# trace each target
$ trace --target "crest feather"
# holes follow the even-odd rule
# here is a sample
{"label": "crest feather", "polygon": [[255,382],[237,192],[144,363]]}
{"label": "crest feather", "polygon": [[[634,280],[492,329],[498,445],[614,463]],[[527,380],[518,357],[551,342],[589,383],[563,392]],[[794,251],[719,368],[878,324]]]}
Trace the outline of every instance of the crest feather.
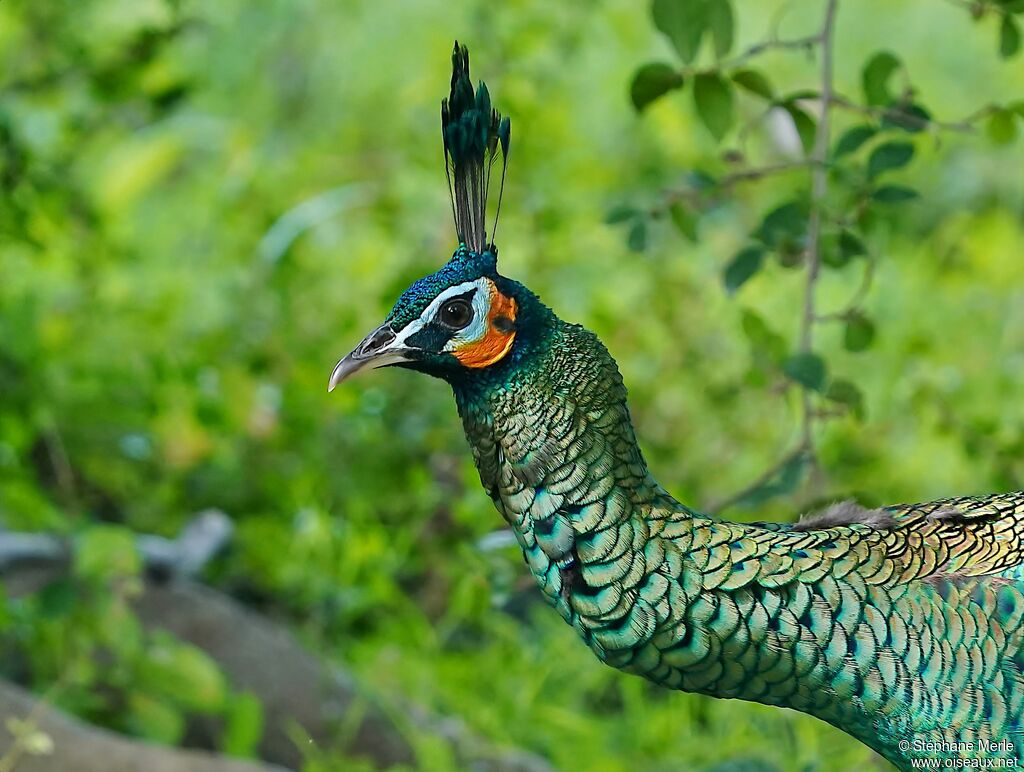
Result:
{"label": "crest feather", "polygon": [[[510,142],[510,121],[493,109],[486,85],[481,81],[475,91],[470,78],[468,49],[456,41],[452,56],[452,74],[450,94],[441,104],[442,134],[448,183],[458,240],[474,252],[495,251],[493,243],[502,196]],[[502,173],[494,222],[489,239],[486,224],[486,211],[491,169],[501,151]]]}

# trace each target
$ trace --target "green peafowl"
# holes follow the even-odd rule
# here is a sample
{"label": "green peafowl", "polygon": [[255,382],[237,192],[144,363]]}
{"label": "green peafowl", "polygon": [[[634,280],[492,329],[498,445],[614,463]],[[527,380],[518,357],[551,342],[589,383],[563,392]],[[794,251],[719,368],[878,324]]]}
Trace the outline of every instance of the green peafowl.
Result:
{"label": "green peafowl", "polygon": [[818,717],[852,735],[904,769],[974,766],[1015,766],[1024,759],[1024,492],[869,509],[843,503],[794,524],[735,524],[697,512],[675,500],[652,476],[637,445],[618,366],[595,334],[562,320],[525,286],[498,273],[493,223],[489,238],[485,217],[491,169],[500,155],[502,187],[510,144],[510,122],[492,109],[487,88],[470,83],[468,52],[456,42],[450,95],[441,107],[444,154],[459,247],[441,270],[416,282],[401,296],[386,320],[336,365],[328,389],[361,371],[394,365],[440,377],[450,384],[483,487],[513,531],[545,598],[604,663],[671,688],[792,708]]}

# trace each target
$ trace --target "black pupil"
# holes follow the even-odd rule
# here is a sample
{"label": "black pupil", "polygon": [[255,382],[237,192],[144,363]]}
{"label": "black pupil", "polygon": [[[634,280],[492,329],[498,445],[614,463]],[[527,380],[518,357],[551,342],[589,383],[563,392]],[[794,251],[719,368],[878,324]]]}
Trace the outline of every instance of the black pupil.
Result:
{"label": "black pupil", "polygon": [[449,302],[442,307],[442,320],[445,325],[455,328],[461,328],[466,326],[470,322],[472,315],[470,307],[465,301],[458,300]]}

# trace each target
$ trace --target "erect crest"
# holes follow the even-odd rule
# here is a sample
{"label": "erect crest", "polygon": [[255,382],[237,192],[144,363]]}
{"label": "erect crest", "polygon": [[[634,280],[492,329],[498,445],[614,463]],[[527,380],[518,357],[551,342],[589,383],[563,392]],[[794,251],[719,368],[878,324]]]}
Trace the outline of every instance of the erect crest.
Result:
{"label": "erect crest", "polygon": [[[492,108],[489,94],[485,84],[481,81],[475,91],[470,78],[468,50],[456,41],[452,56],[452,77],[449,97],[441,102],[442,133],[448,182],[458,240],[474,252],[495,251],[493,243],[501,201],[510,142],[510,121]],[[489,239],[487,234],[486,209],[492,167],[497,159],[500,147],[502,167],[495,217]]]}

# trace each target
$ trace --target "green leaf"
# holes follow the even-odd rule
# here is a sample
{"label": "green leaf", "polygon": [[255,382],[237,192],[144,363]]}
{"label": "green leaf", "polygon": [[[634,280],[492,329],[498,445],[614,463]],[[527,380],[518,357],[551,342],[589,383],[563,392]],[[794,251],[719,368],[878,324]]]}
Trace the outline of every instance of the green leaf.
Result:
{"label": "green leaf", "polygon": [[263,734],[264,722],[264,715],[262,703],[255,695],[249,692],[241,692],[230,700],[227,706],[225,716],[225,726],[221,742],[221,749],[228,755],[239,757],[255,757]]}
{"label": "green leaf", "polygon": [[[0,636],[11,633],[12,625],[16,623],[17,613],[11,603],[4,585],[0,581]],[[52,616],[61,616],[74,608],[74,600],[73,593],[63,609],[58,608],[58,612]]]}
{"label": "green leaf", "polygon": [[126,528],[110,525],[98,525],[90,528],[81,535],[76,546],[74,560],[74,571],[77,576],[87,579],[105,579],[138,575],[142,567],[141,560],[136,548],[134,535]]}
{"label": "green leaf", "polygon": [[170,132],[139,133],[121,143],[106,157],[94,185],[96,201],[105,212],[124,212],[134,205],[137,200],[158,186],[173,173],[188,153],[187,145],[181,135]]}
{"label": "green leaf", "polygon": [[900,60],[893,54],[886,51],[875,53],[864,67],[862,71],[862,84],[865,97],[868,105],[886,105],[893,101],[888,86],[890,78],[901,66]]}
{"label": "green leaf", "polygon": [[1021,42],[1021,32],[1015,20],[1008,14],[1003,16],[1000,26],[999,37],[999,51],[1002,58],[1007,59],[1016,55],[1020,48]]}
{"label": "green leaf", "polygon": [[693,243],[697,243],[697,223],[696,218],[684,205],[679,202],[673,202],[669,208],[669,213],[673,223],[680,233]]}
{"label": "green leaf", "polygon": [[788,112],[792,119],[805,153],[810,154],[814,147],[816,135],[816,122],[809,114],[794,102],[790,101],[783,105],[784,109]]}
{"label": "green leaf", "polygon": [[706,0],[654,0],[652,7],[652,16],[655,27],[668,38],[684,63],[689,64],[695,59],[703,35],[707,25]]}
{"label": "green leaf", "polygon": [[885,204],[897,204],[912,200],[919,197],[919,192],[905,186],[891,185],[886,186],[882,186],[874,191],[872,195],[872,200]]}
{"label": "green leaf", "polygon": [[683,84],[683,78],[675,69],[664,63],[656,62],[643,65],[635,72],[630,91],[631,100],[636,111],[640,112],[651,103],[670,91],[681,88]]}
{"label": "green leaf", "polygon": [[685,176],[686,184],[697,190],[709,190],[715,187],[718,183],[715,177],[702,170],[694,169],[686,172]]}
{"label": "green leaf", "polygon": [[627,237],[627,245],[630,250],[634,252],[642,252],[646,249],[647,243],[647,224],[645,220],[638,218],[629,229]]}
{"label": "green leaf", "polygon": [[860,238],[851,232],[844,229],[834,237],[824,241],[824,249],[822,253],[822,262],[833,268],[840,268],[848,264],[852,259],[866,254],[866,248]]}
{"label": "green leaf", "polygon": [[70,579],[65,577],[49,583],[36,595],[40,616],[44,619],[66,616],[72,612],[80,601],[79,593],[77,584]]}
{"label": "green leaf", "polygon": [[801,352],[787,359],[783,364],[782,368],[785,375],[795,382],[808,389],[820,392],[824,387],[827,373],[826,364],[820,356],[811,352]]}
{"label": "green leaf", "polygon": [[850,262],[849,256],[843,253],[838,244],[838,237],[834,236],[822,237],[820,251],[820,260],[823,265],[833,268],[842,268]]}
{"label": "green leaf", "polygon": [[833,151],[833,157],[837,158],[854,153],[866,142],[876,135],[877,129],[869,125],[858,125],[850,128],[841,136],[837,142]]}
{"label": "green leaf", "polygon": [[770,83],[765,75],[759,71],[754,69],[743,69],[732,73],[731,78],[734,83],[739,87],[757,96],[770,101],[774,99],[774,91]]}
{"label": "green leaf", "polygon": [[728,54],[732,47],[734,38],[734,15],[731,0],[709,0],[706,11],[708,28],[711,34],[714,45],[716,56],[720,58]]}
{"label": "green leaf", "polygon": [[178,642],[168,637],[153,646],[142,662],[136,674],[136,685],[147,692],[164,698],[183,709],[201,712],[215,712],[222,709],[227,695],[227,686],[225,678],[214,660],[204,652],[192,645]]}
{"label": "green leaf", "polygon": [[806,232],[807,222],[807,206],[800,202],[792,201],[781,205],[772,210],[765,216],[760,225],[752,235],[770,248],[776,249],[789,245],[801,239]]}
{"label": "green leaf", "polygon": [[807,463],[807,456],[803,453],[795,455],[787,461],[770,480],[752,490],[735,504],[749,507],[758,505],[775,497],[789,494],[796,490],[802,481]]}
{"label": "green leaf", "polygon": [[763,318],[753,311],[744,308],[741,318],[742,331],[753,349],[755,356],[764,355],[773,363],[781,362],[786,355],[786,342],[782,336],[770,328]]}
{"label": "green leaf", "polygon": [[870,347],[875,337],[875,328],[873,322],[861,312],[855,311],[847,315],[844,333],[844,347],[851,352],[862,352]]}
{"label": "green leaf", "polygon": [[730,262],[726,267],[723,274],[723,278],[726,290],[731,294],[735,293],[740,287],[760,270],[763,264],[764,256],[764,249],[760,246],[749,246],[740,251]]}
{"label": "green leaf", "polygon": [[1000,108],[993,111],[986,124],[986,131],[992,142],[998,145],[1011,143],[1015,139],[1017,134],[1016,119],[1014,113],[1004,108]]}
{"label": "green leaf", "polygon": [[615,224],[620,223],[638,216],[641,211],[631,205],[621,204],[613,207],[606,213],[604,221],[608,224]]}
{"label": "green leaf", "polygon": [[803,100],[808,100],[815,101],[820,99],[820,91],[813,89],[801,89],[790,93],[781,100],[782,103],[797,102]]}
{"label": "green leaf", "polygon": [[777,477],[777,490],[779,494],[787,494],[793,492],[798,486],[802,478],[806,464],[807,458],[805,454],[799,454],[789,461],[780,471]]}
{"label": "green leaf", "polygon": [[863,394],[857,385],[846,379],[836,379],[831,382],[824,395],[826,399],[846,406],[858,420],[863,420],[865,415]]}
{"label": "green leaf", "polygon": [[932,118],[931,114],[922,106],[912,103],[891,105],[882,115],[881,124],[884,128],[898,128],[910,133],[917,133],[926,129]]}
{"label": "green leaf", "polygon": [[868,176],[872,179],[887,171],[898,169],[908,164],[912,158],[915,150],[912,144],[905,142],[888,142],[879,146],[872,151],[868,161]]}
{"label": "green leaf", "polygon": [[128,695],[125,707],[125,728],[133,735],[155,742],[174,746],[181,740],[185,731],[185,718],[180,709],[166,701],[145,693],[133,692]]}
{"label": "green leaf", "polygon": [[839,241],[839,246],[842,253],[851,258],[867,254],[867,249],[860,237],[848,230],[844,229],[840,234]]}
{"label": "green leaf", "polygon": [[697,75],[694,82],[694,99],[697,112],[702,121],[716,140],[721,140],[732,126],[734,118],[734,97],[731,85],[716,73],[703,73]]}

